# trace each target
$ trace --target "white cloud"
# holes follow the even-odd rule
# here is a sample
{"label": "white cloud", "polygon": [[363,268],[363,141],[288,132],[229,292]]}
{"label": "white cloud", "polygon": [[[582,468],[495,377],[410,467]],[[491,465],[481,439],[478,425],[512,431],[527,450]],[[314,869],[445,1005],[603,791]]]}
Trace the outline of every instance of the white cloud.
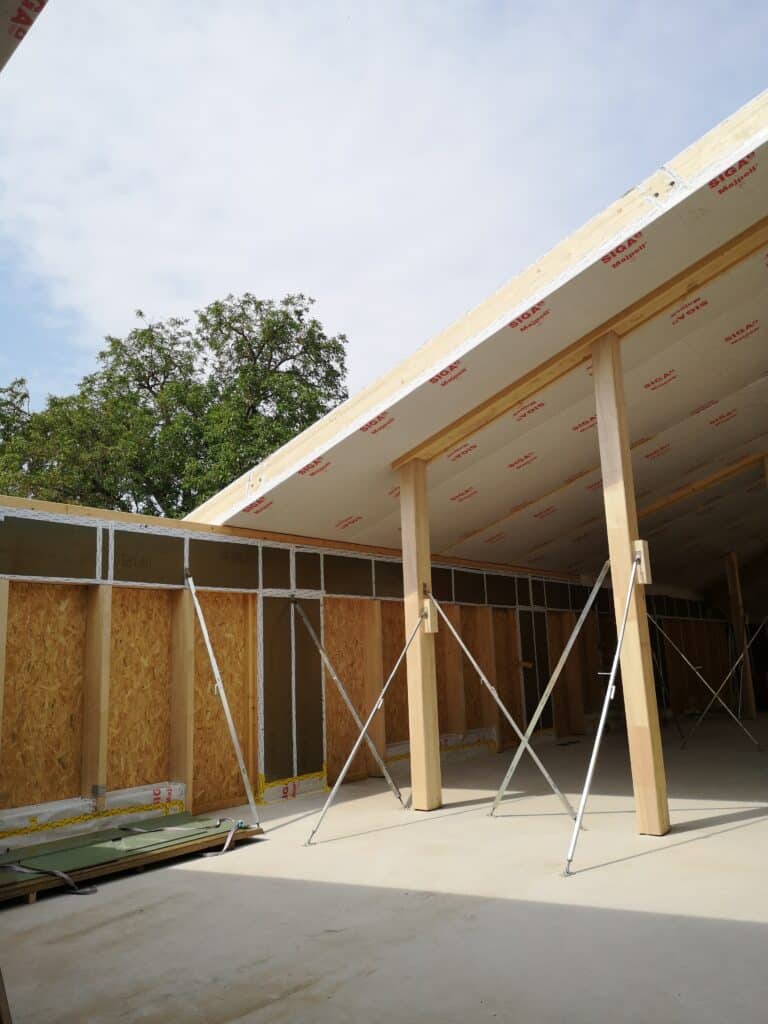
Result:
{"label": "white cloud", "polygon": [[318,298],[318,314],[331,330],[349,334],[352,387],[367,383],[759,90],[766,16],[761,5],[733,20],[726,9],[699,4],[623,6],[618,4],[409,2],[180,2],[54,0],[0,77],[0,236],[22,254],[24,270],[45,282],[51,307],[80,317],[79,345],[98,347],[104,334],[128,330],[138,306],[154,317],[183,314],[223,294],[247,289],[266,297],[300,289]]}

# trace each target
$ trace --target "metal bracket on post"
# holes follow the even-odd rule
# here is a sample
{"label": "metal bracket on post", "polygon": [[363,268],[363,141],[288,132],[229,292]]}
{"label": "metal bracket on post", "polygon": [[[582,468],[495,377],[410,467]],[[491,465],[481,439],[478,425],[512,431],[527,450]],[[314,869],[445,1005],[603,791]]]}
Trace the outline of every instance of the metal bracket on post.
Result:
{"label": "metal bracket on post", "polygon": [[376,746],[367,734],[367,731],[359,715],[347,693],[328,655],[320,641],[309,619],[296,598],[292,598],[293,605],[301,617],[312,639],[329,674],[334,682],[341,697],[350,714],[364,738],[370,752],[377,764],[394,795],[403,807],[405,806],[400,790],[392,778]]}
{"label": "metal bracket on post", "polygon": [[198,598],[193,578],[187,571],[186,576],[186,582],[189,587],[203,638],[207,651],[215,681],[214,692],[218,693],[226,719],[232,743],[249,805],[255,824],[259,826],[259,818],[254,796],[237,733],[219,668],[211,642],[203,613]]}
{"label": "metal bracket on post", "polygon": [[637,578],[641,556],[634,555],[620,629],[618,633],[616,649],[610,671],[608,684],[595,737],[595,741],[575,822],[566,858],[565,868],[563,874],[567,876],[571,874],[571,868],[595,769],[610,704],[615,695],[616,687],[615,683],[619,665],[620,656],[630,608],[632,594]]}
{"label": "metal bracket on post", "polygon": [[649,546],[647,541],[643,540],[635,540],[633,543],[633,551],[635,556],[639,561],[637,578],[637,582],[644,585],[650,584],[652,580],[650,561]]}
{"label": "metal bracket on post", "polygon": [[539,720],[559,678],[563,668],[585,621],[597,597],[608,572],[610,563],[606,561],[591,591],[569,638],[553,671],[548,683],[536,709],[529,722],[524,735],[524,742],[519,745],[495,798],[489,813],[492,817],[507,792],[513,775],[520,761]]}
{"label": "metal bracket on post", "polygon": [[575,813],[573,807],[554,781],[520,729],[516,722],[500,698],[496,689],[486,677],[476,660],[466,646],[455,628],[435,598],[431,594],[431,599],[437,611],[447,626],[494,700],[517,735],[523,749],[527,750],[555,795],[559,798],[569,816],[575,819]]}
{"label": "metal bracket on post", "polygon": [[[305,844],[310,846],[326,815],[364,739],[371,743],[367,735],[370,725],[378,711],[382,708],[387,691],[399,668],[411,644],[422,624],[425,613],[421,613],[407,641],[387,679],[382,690],[365,723],[361,725],[361,731],[339,775]],[[388,781],[397,789],[394,783],[382,762],[379,762]],[[329,660],[328,665],[333,675],[335,673]],[[318,641],[318,646],[324,658],[328,656],[324,655]],[[335,676],[342,693],[343,689]],[[354,716],[359,720],[357,713],[353,711]],[[376,748],[371,744],[372,750]]]}

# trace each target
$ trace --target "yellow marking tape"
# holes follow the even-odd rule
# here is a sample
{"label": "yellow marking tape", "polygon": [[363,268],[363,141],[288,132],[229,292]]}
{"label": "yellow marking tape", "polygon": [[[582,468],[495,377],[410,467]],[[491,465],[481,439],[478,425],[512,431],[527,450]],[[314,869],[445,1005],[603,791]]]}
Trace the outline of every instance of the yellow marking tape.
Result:
{"label": "yellow marking tape", "polygon": [[35,816],[31,816],[32,823],[23,827],[0,831],[0,839],[58,829],[83,822],[100,820],[124,815],[142,813],[161,810],[165,816],[173,811],[183,812],[185,808],[184,801],[180,800],[165,801],[167,802],[132,806],[124,808],[113,808],[82,815],[59,819],[50,822],[40,823],[34,820]]}

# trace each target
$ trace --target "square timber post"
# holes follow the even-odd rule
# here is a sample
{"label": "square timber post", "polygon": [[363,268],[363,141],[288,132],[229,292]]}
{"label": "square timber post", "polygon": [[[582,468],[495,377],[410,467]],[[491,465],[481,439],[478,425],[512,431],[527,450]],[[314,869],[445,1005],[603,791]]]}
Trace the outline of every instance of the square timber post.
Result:
{"label": "square timber post", "polygon": [[434,632],[436,631],[435,618],[427,596],[431,591],[431,561],[428,504],[426,482],[427,462],[416,459],[405,464],[400,471],[400,496],[404,591],[405,635],[409,636],[425,606],[429,613],[406,655],[412,795],[412,805],[414,810],[432,810],[441,806],[442,798]]}
{"label": "square timber post", "polygon": [[[610,334],[597,341],[592,349],[597,421],[605,512],[617,629],[623,612],[638,533],[637,515],[618,336]],[[636,816],[637,831],[642,834],[663,835],[669,831],[667,790],[653,673],[644,586],[638,581],[631,601],[620,661]]]}

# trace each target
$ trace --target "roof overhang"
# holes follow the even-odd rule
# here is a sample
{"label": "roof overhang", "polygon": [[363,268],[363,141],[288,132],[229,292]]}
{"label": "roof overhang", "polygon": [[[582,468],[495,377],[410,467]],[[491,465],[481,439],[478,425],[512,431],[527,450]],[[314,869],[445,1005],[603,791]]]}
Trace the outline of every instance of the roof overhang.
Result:
{"label": "roof overhang", "polygon": [[[638,503],[649,528],[676,503],[678,520],[687,508],[686,497],[740,478],[748,496],[728,518],[728,536],[704,549],[712,556],[720,543],[735,548],[750,531],[760,533],[762,494],[748,474],[763,473],[768,444],[768,91],[729,118],[372,386],[348,401],[193,512],[189,520],[399,549],[398,467],[414,457],[429,461],[430,533],[435,554],[574,572],[592,572],[606,555],[590,357],[593,342],[611,331],[620,336]],[[684,517],[701,542],[712,534],[704,516]],[[681,549],[675,544],[667,560],[670,572]],[[657,529],[653,554],[666,550]]]}

